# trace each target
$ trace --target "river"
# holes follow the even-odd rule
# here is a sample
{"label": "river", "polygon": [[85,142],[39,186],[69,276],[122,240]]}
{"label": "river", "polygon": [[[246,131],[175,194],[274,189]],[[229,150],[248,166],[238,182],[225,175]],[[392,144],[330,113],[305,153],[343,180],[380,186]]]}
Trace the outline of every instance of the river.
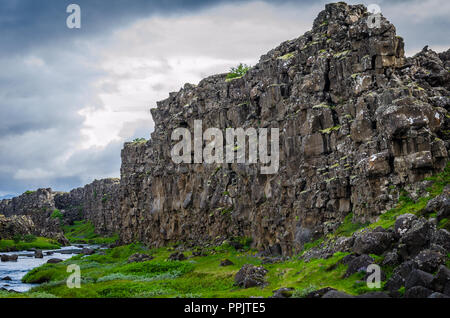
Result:
{"label": "river", "polygon": [[[67,246],[57,250],[43,250],[44,258],[34,258],[34,251],[25,251],[2,253],[0,254],[13,255],[18,255],[18,260],[15,262],[0,262],[0,289],[4,288],[8,290],[12,290],[18,292],[26,292],[38,284],[28,284],[22,283],[21,279],[31,270],[44,264],[50,259],[55,258],[65,260],[70,258],[80,253],[83,247],[96,248],[99,246],[85,245],[78,245],[76,246]],[[6,277],[10,277],[12,280],[2,280]]]}

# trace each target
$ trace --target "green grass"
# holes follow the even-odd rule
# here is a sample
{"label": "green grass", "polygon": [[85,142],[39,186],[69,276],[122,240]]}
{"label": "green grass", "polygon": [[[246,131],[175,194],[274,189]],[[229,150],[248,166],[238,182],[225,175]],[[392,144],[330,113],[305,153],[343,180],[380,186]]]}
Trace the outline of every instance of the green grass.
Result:
{"label": "green grass", "polygon": [[109,244],[114,243],[118,238],[118,234],[111,237],[101,237],[95,233],[95,229],[94,225],[90,222],[82,221],[75,221],[74,225],[68,226],[63,226],[64,234],[68,240],[72,243],[87,244]]}
{"label": "green grass", "polygon": [[62,246],[55,241],[47,238],[38,237],[31,242],[21,241],[16,242],[13,240],[0,240],[0,252],[17,251],[26,250],[34,248],[43,250],[58,249]]}
{"label": "green grass", "polygon": [[[203,249],[207,256],[192,257],[192,250],[183,253],[189,258],[184,261],[167,261],[169,255],[175,251],[173,247],[149,249],[139,243],[106,250],[104,255],[77,256],[58,264],[46,264],[29,272],[22,281],[29,283],[44,283],[25,294],[12,294],[0,293],[0,297],[78,297],[82,298],[153,297],[247,298],[253,296],[268,297],[272,295],[274,290],[284,287],[294,288],[293,297],[303,297],[312,290],[329,287],[355,295],[375,290],[367,287],[363,279],[364,273],[357,273],[347,278],[343,277],[348,267],[340,262],[348,253],[336,253],[328,259],[313,259],[307,262],[296,256],[282,262],[263,265],[269,271],[266,276],[267,286],[244,289],[234,285],[234,276],[244,264],[261,265],[261,258],[255,257],[256,251],[249,248],[251,242],[250,238],[235,238],[231,241],[244,246],[244,250],[236,250],[228,244]],[[392,226],[397,216],[404,213],[419,213],[430,199],[440,194],[448,181],[449,172],[448,166],[444,172],[431,178],[434,183],[428,190],[430,196],[414,201],[403,192],[396,207],[382,215],[376,223],[370,225],[353,223],[353,215],[349,214],[335,233],[327,238],[322,238],[310,243],[305,244],[303,252],[308,249],[316,247],[326,242],[325,239],[333,239],[339,236],[348,236],[364,227]],[[92,224],[79,222],[65,230],[73,238],[89,239],[95,236]],[[83,285],[80,289],[69,289],[65,282],[69,275],[65,270],[69,264],[80,265]],[[126,261],[133,253],[145,253],[155,257],[151,261],[130,264]],[[230,259],[233,265],[223,267],[219,265],[222,259]],[[393,269],[385,266],[383,270],[389,278]],[[371,255],[379,265],[384,257]],[[441,226],[449,223],[443,220]]]}
{"label": "green grass", "polygon": [[232,67],[230,71],[227,75],[226,77],[226,81],[230,81],[235,79],[242,78],[247,72],[250,68],[250,66],[241,63],[236,67]]}
{"label": "green grass", "polygon": [[[293,287],[298,298],[312,288],[333,287],[352,294],[358,294],[368,291],[364,284],[359,283],[362,274],[356,274],[346,279],[342,278],[346,270],[346,265],[337,264],[347,253],[337,253],[329,259],[316,259],[307,263],[296,258],[277,264],[264,265],[269,272],[266,276],[267,286],[244,289],[234,286],[234,276],[244,264],[261,265],[261,259],[254,256],[255,251],[248,249],[240,253],[227,245],[206,249],[207,256],[192,257],[185,261],[167,261],[168,256],[173,252],[172,248],[147,249],[139,243],[107,250],[105,255],[94,255],[86,257],[79,255],[58,264],[46,264],[29,272],[22,281],[29,283],[45,283],[18,297],[38,295],[62,297],[105,297],[109,298],[122,297],[192,297],[235,298],[255,296],[270,297],[275,289],[286,287]],[[82,285],[81,289],[69,289],[64,282],[69,276],[65,268],[70,264],[77,264],[81,267]],[[128,257],[137,252],[151,254],[155,258],[148,262],[127,264]],[[219,266],[221,259],[230,259],[235,265],[223,267]],[[191,257],[191,250],[184,254]],[[7,297],[1,293],[0,297]],[[17,295],[6,295],[12,297]]]}

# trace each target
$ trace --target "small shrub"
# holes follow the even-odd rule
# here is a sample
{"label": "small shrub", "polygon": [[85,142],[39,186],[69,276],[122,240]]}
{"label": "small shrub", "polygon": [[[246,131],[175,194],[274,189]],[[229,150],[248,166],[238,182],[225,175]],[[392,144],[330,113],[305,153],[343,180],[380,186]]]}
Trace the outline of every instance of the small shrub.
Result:
{"label": "small shrub", "polygon": [[19,234],[15,234],[13,238],[14,243],[18,243],[22,240],[22,236]]}
{"label": "small shrub", "polygon": [[250,66],[241,63],[236,67],[232,67],[229,73],[227,74],[226,79],[226,80],[230,80],[243,77],[247,72],[250,68]]}
{"label": "small shrub", "polygon": [[52,214],[51,217],[52,218],[54,219],[59,218],[61,221],[63,217],[63,215],[59,209],[55,209]]}
{"label": "small shrub", "polygon": [[24,237],[24,241],[27,243],[31,243],[35,241],[37,240],[35,239],[37,239],[35,235],[29,234],[30,235],[25,235]]}

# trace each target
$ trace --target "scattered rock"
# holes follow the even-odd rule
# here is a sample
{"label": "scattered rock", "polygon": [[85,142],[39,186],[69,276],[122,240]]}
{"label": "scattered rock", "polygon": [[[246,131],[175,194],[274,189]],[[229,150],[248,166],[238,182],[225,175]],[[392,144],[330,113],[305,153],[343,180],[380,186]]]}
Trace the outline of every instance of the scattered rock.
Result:
{"label": "scattered rock", "polygon": [[82,255],[93,255],[95,252],[95,250],[90,248],[83,248],[81,252]]}
{"label": "scattered rock", "polygon": [[175,261],[182,261],[187,259],[185,255],[183,253],[179,252],[174,252],[176,253],[172,253],[169,257],[168,260]]}
{"label": "scattered rock", "polygon": [[432,288],[433,275],[418,269],[414,269],[410,274],[406,280],[405,285],[406,290],[408,290],[414,287],[421,286],[427,288]]}
{"label": "scattered rock", "polygon": [[427,297],[429,298],[450,298],[450,296],[437,292],[433,292],[430,296]]}
{"label": "scattered rock", "polygon": [[406,290],[404,297],[407,298],[428,298],[433,292],[433,291],[429,289],[422,286],[416,286]]}
{"label": "scattered rock", "polygon": [[44,256],[43,257],[43,252],[40,250],[36,250],[34,254],[34,257],[37,258],[43,258]]}
{"label": "scattered rock", "polygon": [[335,290],[330,290],[332,291],[328,291],[322,298],[355,298],[355,297],[344,292],[339,291]]}
{"label": "scattered rock", "polygon": [[234,263],[228,259],[225,259],[220,262],[220,266],[229,266],[234,265]]}
{"label": "scattered rock", "polygon": [[330,291],[337,291],[333,288],[329,287],[325,287],[325,288],[320,289],[309,293],[304,296],[304,298],[321,298],[327,293]]}
{"label": "scattered rock", "polygon": [[400,243],[402,243],[406,246],[406,250],[408,254],[414,256],[418,254],[422,249],[429,245],[433,232],[433,226],[426,219],[422,218],[417,220],[413,221],[411,226],[403,235],[400,240]]}
{"label": "scattered rock", "polygon": [[359,255],[366,254],[373,254],[380,255],[390,247],[393,241],[393,234],[390,232],[381,228],[378,228],[373,231],[368,231],[357,234],[355,238],[353,249],[354,252]]}
{"label": "scattered rock", "polygon": [[397,250],[394,249],[393,251],[386,253],[386,254],[381,264],[383,266],[396,266],[400,264],[401,260],[399,255],[398,254]]}
{"label": "scattered rock", "polygon": [[268,271],[262,266],[257,266],[249,264],[245,264],[238,272],[235,276],[235,285],[245,288],[248,288],[257,286],[261,286],[265,284],[264,278]]}
{"label": "scattered rock", "polygon": [[445,263],[446,259],[446,255],[442,255],[442,254],[436,251],[428,249],[426,249],[419,252],[419,254],[414,258],[414,262],[417,264],[417,268],[426,272],[431,273],[435,272],[439,267],[441,265]]}
{"label": "scattered rock", "polygon": [[344,277],[348,277],[355,273],[362,272],[366,273],[368,265],[374,264],[374,259],[368,255],[364,254],[355,258],[349,262],[348,268],[344,276]]}
{"label": "scattered rock", "polygon": [[273,296],[270,298],[290,298],[292,295],[295,289],[291,288],[288,288],[284,287],[273,291]]}
{"label": "scattered rock", "polygon": [[391,298],[387,293],[383,292],[369,292],[357,296],[356,298]]}
{"label": "scattered rock", "polygon": [[3,281],[11,281],[12,280],[11,277],[7,276],[1,279]]}
{"label": "scattered rock", "polygon": [[53,259],[49,259],[47,262],[47,264],[56,264],[64,261],[61,259],[55,258],[51,258]]}
{"label": "scattered rock", "polygon": [[127,262],[129,263],[144,262],[149,261],[153,259],[154,259],[154,257],[150,255],[146,254],[139,253],[135,253],[129,257]]}
{"label": "scattered rock", "polygon": [[398,216],[395,222],[394,227],[395,233],[400,236],[404,234],[411,228],[413,221],[417,220],[417,218],[415,215],[411,214],[407,213],[409,214],[405,214]]}
{"label": "scattered rock", "polygon": [[16,262],[18,259],[18,255],[12,255],[2,254],[4,255],[0,255],[0,258],[1,262]]}
{"label": "scattered rock", "polygon": [[438,270],[432,281],[431,285],[433,290],[440,292],[444,292],[446,286],[450,286],[450,269],[449,269],[445,266],[441,265]]}

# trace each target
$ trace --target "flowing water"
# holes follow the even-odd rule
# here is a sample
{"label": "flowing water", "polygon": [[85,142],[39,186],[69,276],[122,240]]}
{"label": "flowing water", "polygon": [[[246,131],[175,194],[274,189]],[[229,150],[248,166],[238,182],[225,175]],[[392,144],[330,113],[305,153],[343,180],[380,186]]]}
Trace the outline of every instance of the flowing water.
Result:
{"label": "flowing water", "polygon": [[[4,288],[8,290],[13,290],[17,292],[25,292],[38,284],[28,284],[22,283],[21,279],[31,270],[44,264],[50,259],[55,258],[63,260],[68,259],[81,252],[82,247],[94,248],[95,246],[84,245],[84,246],[76,245],[78,246],[69,246],[56,250],[43,250],[44,257],[41,259],[34,257],[34,251],[24,251],[4,253],[0,253],[0,254],[13,255],[18,255],[18,259],[17,262],[0,262],[0,289]],[[12,280],[2,280],[6,277],[10,277]],[[47,255],[49,251],[52,255]]]}

